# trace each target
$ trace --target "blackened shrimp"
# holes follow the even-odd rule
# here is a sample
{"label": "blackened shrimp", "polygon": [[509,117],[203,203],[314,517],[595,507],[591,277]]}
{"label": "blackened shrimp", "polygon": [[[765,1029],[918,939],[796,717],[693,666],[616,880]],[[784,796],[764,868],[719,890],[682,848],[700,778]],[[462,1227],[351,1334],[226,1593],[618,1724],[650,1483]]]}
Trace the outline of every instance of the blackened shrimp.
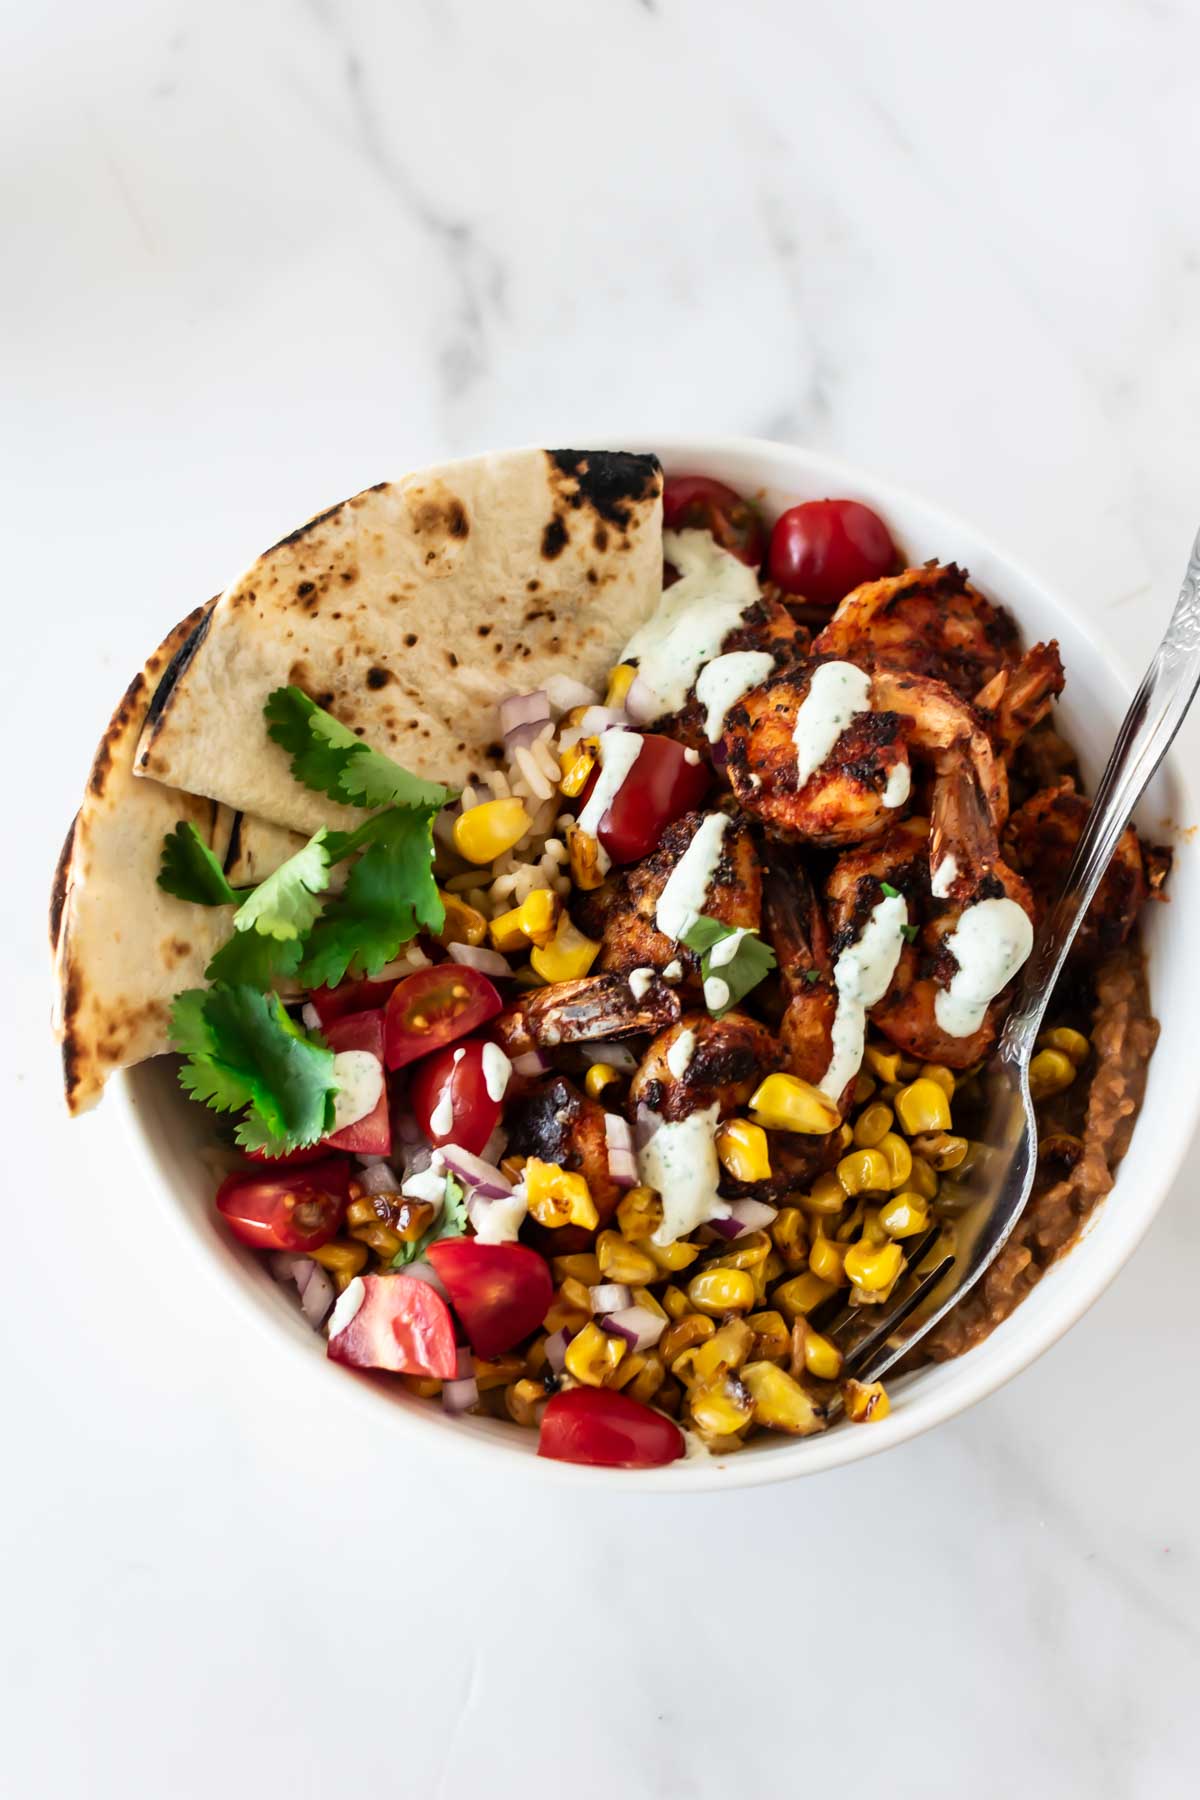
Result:
{"label": "blackened shrimp", "polygon": [[[615,1212],[621,1193],[610,1172],[604,1108],[560,1074],[540,1080],[510,1115],[507,1151],[510,1156],[535,1157],[584,1176],[599,1220],[596,1230],[604,1229]],[[566,1253],[589,1246],[595,1233],[580,1226],[536,1227],[531,1223],[525,1231],[552,1253]]]}
{"label": "blackened shrimp", "polygon": [[978,593],[958,566],[932,563],[903,571],[900,575],[866,583],[847,594],[813,644],[814,655],[831,655],[868,666],[878,664],[937,680],[968,700],[1018,657],[1017,628],[1008,613]]}
{"label": "blackened shrimp", "polygon": [[1037,644],[1015,664],[1000,671],[975,697],[974,703],[994,744],[1006,758],[1010,757],[1025,736],[1046,717],[1053,702],[1062,691],[1065,679],[1057,641]]}
{"label": "blackened shrimp", "polygon": [[635,996],[627,979],[622,975],[606,974],[553,984],[529,993],[496,1018],[493,1030],[509,1057],[515,1059],[536,1049],[625,1037],[657,1031],[679,1017],[680,1001],[673,988],[655,976]]}
{"label": "blackened shrimp", "polygon": [[[1091,805],[1068,777],[1034,795],[1009,818],[1003,837],[1004,857],[1028,882],[1041,917],[1060,891]],[[1124,832],[1073,945],[1072,958],[1086,963],[1125,942],[1150,891],[1146,860],[1136,829],[1130,824]]]}

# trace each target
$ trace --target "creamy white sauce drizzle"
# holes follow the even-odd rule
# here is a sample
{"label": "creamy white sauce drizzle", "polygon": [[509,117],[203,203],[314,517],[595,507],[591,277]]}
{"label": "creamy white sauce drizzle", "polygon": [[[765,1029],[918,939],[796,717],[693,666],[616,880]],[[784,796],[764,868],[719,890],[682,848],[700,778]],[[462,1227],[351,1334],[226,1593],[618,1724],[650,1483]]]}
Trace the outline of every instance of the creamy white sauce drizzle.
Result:
{"label": "creamy white sauce drizzle", "polygon": [[663,971],[663,979],[669,983],[675,983],[682,979],[683,971],[682,964],[679,959],[672,959]]}
{"label": "creamy white sauce drizzle", "polygon": [[859,938],[838,957],[834,972],[838,998],[832,1033],[832,1057],[818,1085],[836,1106],[848,1082],[858,1073],[864,1052],[867,1010],[883,998],[895,972],[904,942],[903,928],[907,921],[907,907],[903,896],[886,897],[876,904]]}
{"label": "creamy white sauce drizzle", "polygon": [[497,1102],[502,1100],[508,1085],[512,1067],[511,1061],[499,1045],[489,1041],[484,1043],[481,1054],[481,1065],[486,1090],[490,1099]]}
{"label": "creamy white sauce drizzle", "polygon": [[899,762],[890,771],[883,793],[883,804],[889,808],[897,808],[908,800],[911,789],[911,771],[907,762]]}
{"label": "creamy white sauce drizzle", "polygon": [[348,1050],[335,1053],[332,1072],[338,1088],[334,1098],[334,1131],[340,1131],[369,1115],[375,1108],[383,1092],[384,1081],[383,1068],[378,1057],[365,1050]]}
{"label": "creamy white sauce drizzle", "polygon": [[730,824],[729,817],[721,812],[707,815],[670,876],[659,898],[656,909],[656,925],[668,938],[678,941],[689,931],[703,912],[708,891],[720,861],[724,835]]}
{"label": "creamy white sauce drizzle", "polygon": [[730,989],[728,983],[719,976],[710,975],[704,979],[703,989],[706,1006],[712,1011],[716,1012],[725,1008],[730,1002]]}
{"label": "creamy white sauce drizzle", "polygon": [[964,910],[954,930],[942,941],[960,965],[947,989],[938,991],[935,1001],[935,1016],[939,1027],[953,1037],[966,1037],[981,1027],[989,1004],[1029,957],[1033,942],[1033,927],[1022,906],[1005,896],[980,901]]}
{"label": "creamy white sauce drizzle", "polygon": [[749,934],[749,928],[738,927],[731,931],[729,936],[717,942],[709,952],[709,964],[712,969],[725,966],[734,960],[742,939]]}
{"label": "creamy white sauce drizzle", "polygon": [[[593,791],[578,817],[578,827],[597,838],[601,822],[635,763],[642,747],[642,736],[622,727],[612,727],[603,732],[598,741],[599,771]],[[607,873],[612,863],[602,845],[597,843],[597,861],[601,874]]]}
{"label": "creamy white sauce drizzle", "polygon": [[633,970],[628,977],[628,985],[635,1000],[641,1001],[644,997],[655,977],[656,970],[649,967],[640,967]]}
{"label": "creamy white sauce drizzle", "polygon": [[509,1196],[486,1201],[476,1200],[470,1204],[470,1218],[476,1234],[476,1242],[494,1244],[516,1241],[527,1210],[526,1194],[523,1188],[518,1188]]}
{"label": "creamy white sauce drizzle", "polygon": [[774,658],[769,652],[739,651],[717,656],[702,669],[695,683],[696,698],[705,710],[705,731],[709,742],[714,743],[720,738],[728,710],[751,689],[764,681],[774,668]]}
{"label": "creamy white sauce drizzle", "polygon": [[930,890],[935,898],[948,898],[958,874],[957,860],[952,853],[948,853],[942,859],[932,877]]}
{"label": "creamy white sauce drizzle", "polygon": [[620,661],[637,661],[640,689],[645,692],[649,718],[681,709],[703,665],[717,656],[726,637],[761,596],[755,571],[718,545],[707,530],[664,531],[663,556],[678,570],[680,579],[665,591],[655,613],[627,642]]}
{"label": "creamy white sauce drizzle", "polygon": [[720,1171],[714,1136],[720,1108],[716,1105],[693,1114],[679,1122],[661,1123],[637,1157],[641,1182],[657,1190],[663,1202],[663,1222],[653,1235],[653,1242],[661,1247],[670,1244],[713,1217],[728,1217],[731,1209],[717,1194]]}
{"label": "creamy white sauce drizzle", "polygon": [[364,1302],[366,1295],[365,1285],[361,1277],[355,1275],[337,1300],[328,1321],[327,1332],[330,1338],[335,1337],[351,1323]]}
{"label": "creamy white sauce drizzle", "polygon": [[666,1059],[667,1066],[675,1080],[683,1080],[694,1053],[696,1043],[695,1032],[689,1028],[682,1031],[667,1050]]}
{"label": "creamy white sauce drizzle", "polygon": [[448,1082],[440,1099],[430,1115],[430,1124],[432,1132],[435,1136],[445,1136],[452,1130],[454,1120],[452,1083]]}
{"label": "creamy white sauce drizzle", "polygon": [[436,1205],[439,1209],[444,1204],[446,1180],[442,1159],[435,1154],[433,1161],[428,1168],[411,1174],[401,1183],[401,1193],[408,1198],[412,1198]]}
{"label": "creamy white sauce drizzle", "polygon": [[798,711],[793,737],[797,749],[798,779],[801,788],[826,761],[841,735],[857,715],[871,710],[870,676],[851,662],[834,661],[820,665],[814,672],[808,692]]}

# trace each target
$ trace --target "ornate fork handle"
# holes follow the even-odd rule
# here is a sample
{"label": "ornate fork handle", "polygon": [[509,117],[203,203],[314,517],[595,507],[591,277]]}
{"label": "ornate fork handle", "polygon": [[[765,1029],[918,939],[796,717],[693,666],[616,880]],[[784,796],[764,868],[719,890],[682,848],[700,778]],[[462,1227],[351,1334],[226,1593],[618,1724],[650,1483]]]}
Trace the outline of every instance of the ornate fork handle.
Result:
{"label": "ornate fork handle", "polygon": [[1177,733],[1200,682],[1200,538],[1198,534],[1171,620],[1127,713],[1102,776],[1060,896],[1038,934],[1001,1040],[999,1056],[1020,1064],[1031,1047],[1068,952],[1134,808]]}

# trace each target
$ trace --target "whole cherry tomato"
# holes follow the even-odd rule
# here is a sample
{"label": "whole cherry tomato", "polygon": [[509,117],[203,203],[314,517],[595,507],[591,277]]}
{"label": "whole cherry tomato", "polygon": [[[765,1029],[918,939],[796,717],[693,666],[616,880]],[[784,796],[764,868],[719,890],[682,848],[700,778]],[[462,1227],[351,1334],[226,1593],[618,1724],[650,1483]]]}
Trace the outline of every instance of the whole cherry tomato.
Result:
{"label": "whole cherry tomato", "polygon": [[480,1154],[498,1124],[503,1110],[503,1096],[494,1099],[488,1090],[484,1062],[485,1044],[479,1039],[455,1046],[449,1044],[413,1067],[409,1084],[409,1107],[434,1148],[450,1142],[474,1155]]}
{"label": "whole cherry tomato", "polygon": [[488,1359],[502,1355],[541,1325],[553,1298],[553,1282],[548,1264],[536,1251],[519,1244],[483,1244],[470,1238],[441,1239],[428,1246],[427,1257],[446,1289],[475,1354]]}
{"label": "whole cherry tomato", "polygon": [[330,1358],[348,1365],[453,1380],[458,1357],[453,1323],[447,1304],[429,1283],[402,1274],[361,1276],[352,1281],[331,1316],[327,1353]]}
{"label": "whole cherry tomato", "polygon": [[327,1243],[338,1231],[349,1199],[350,1161],[331,1156],[320,1162],[278,1173],[264,1167],[263,1172],[234,1173],[223,1182],[216,1197],[216,1206],[236,1238],[260,1250],[311,1251]]}
{"label": "whole cherry tomato", "polygon": [[[391,1153],[392,1139],[386,1078],[379,1097],[371,1112],[331,1135],[326,1141],[330,1147],[363,1155],[369,1154],[387,1156]],[[378,1059],[383,1076],[384,1010],[379,1008],[371,1011],[349,1014],[335,1020],[325,1028],[325,1041],[335,1053],[352,1050],[364,1051]]]}
{"label": "whole cherry tomato", "polygon": [[[689,760],[689,752],[672,738],[646,733],[633,765],[598,823],[598,840],[617,865],[640,861],[655,849],[666,826],[698,805],[710,786],[710,772],[702,760]],[[585,806],[596,780],[594,774],[583,791],[582,802]]]}
{"label": "whole cherry tomato", "polygon": [[679,530],[694,528],[708,529],[720,546],[754,568],[761,562],[765,540],[765,529],[759,512],[734,490],[719,481],[703,476],[669,477],[663,486],[663,524],[666,529]]}
{"label": "whole cherry tomato", "polygon": [[317,987],[309,996],[323,1027],[346,1015],[384,1007],[397,984],[395,980],[379,981],[344,981],[335,987]]}
{"label": "whole cherry tomato", "polygon": [[398,982],[387,1004],[385,1020],[385,1059],[389,1069],[399,1068],[477,1029],[502,1010],[503,1002],[495,986],[480,971],[451,961],[414,972]]}
{"label": "whole cherry tomato", "polygon": [[874,511],[856,501],[827,499],[799,504],[780,515],[772,531],[768,556],[768,576],[782,589],[816,604],[833,606],[859,584],[885,576],[893,570],[898,557],[886,525]]}
{"label": "whole cherry tomato", "polygon": [[555,1394],[544,1408],[537,1455],[557,1460],[605,1467],[642,1468],[661,1466],[682,1456],[686,1447],[682,1432],[670,1420],[619,1391],[581,1386]]}

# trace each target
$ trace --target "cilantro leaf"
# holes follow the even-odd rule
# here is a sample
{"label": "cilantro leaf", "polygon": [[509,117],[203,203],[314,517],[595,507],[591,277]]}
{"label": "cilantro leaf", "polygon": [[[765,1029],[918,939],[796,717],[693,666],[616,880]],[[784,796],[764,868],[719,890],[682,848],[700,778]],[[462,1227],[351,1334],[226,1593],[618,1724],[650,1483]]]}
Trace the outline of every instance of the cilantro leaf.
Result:
{"label": "cilantro leaf", "polygon": [[402,806],[439,811],[453,796],[450,790],[415,776],[364,743],[349,728],[318,706],[295,685],[273,690],[264,707],[270,737],[290,754],[292,775],[308,787],[346,804],[372,809],[387,806]]}
{"label": "cilantro leaf", "polygon": [[[706,984],[710,977],[723,981],[729,996],[719,1007],[708,1007],[719,1018],[762,981],[776,965],[775,953],[755,932],[727,926],[703,914],[681,939],[684,944],[700,955],[702,976]],[[715,950],[730,939],[737,939],[728,960],[715,959]]]}
{"label": "cilantro leaf", "polygon": [[880,883],[881,893],[888,898],[896,898],[900,897],[899,890],[893,885],[886,881]]}
{"label": "cilantro leaf", "polygon": [[158,886],[182,900],[208,906],[237,904],[244,894],[232,888],[218,859],[200,835],[195,825],[189,821],[179,821],[163,842]]}
{"label": "cilantro leaf", "polygon": [[218,1111],[249,1110],[236,1129],[237,1141],[245,1148],[262,1148],[278,1154],[316,1142],[332,1128],[337,1087],[333,1074],[334,1053],[294,1023],[275,994],[263,994],[252,986],[223,984],[186,991],[177,997],[171,1015],[171,1043],[188,1058],[179,1072],[180,1084],[191,1096]]}
{"label": "cilantro leaf", "polygon": [[912,944],[915,942],[918,936],[918,927],[912,923],[907,923],[901,926],[901,932],[907,943]]}
{"label": "cilantro leaf", "polygon": [[239,933],[253,931],[262,936],[284,941],[295,940],[307,934],[321,912],[322,902],[318,896],[328,887],[330,856],[325,844],[326,832],[322,826],[305,845],[255,888],[235,915],[234,924]]}
{"label": "cilantro leaf", "polygon": [[303,956],[303,946],[298,939],[285,941],[250,931],[235,931],[229,940],[219,948],[204,971],[207,981],[250,986],[263,991],[296,974]]}
{"label": "cilantro leaf", "polygon": [[395,1270],[423,1259],[429,1245],[442,1239],[459,1237],[465,1234],[467,1219],[467,1209],[464,1189],[452,1174],[446,1176],[445,1192],[442,1209],[433,1222],[419,1239],[404,1244],[394,1257],[390,1266]]}
{"label": "cilantro leaf", "polygon": [[351,870],[343,894],[331,901],[309,935],[300,976],[306,986],[336,986],[348,973],[371,979],[423,928],[437,932],[444,922],[444,909],[433,876],[432,808],[416,811],[395,807],[371,822],[373,839]]}
{"label": "cilantro leaf", "polygon": [[821,977],[821,972],[816,968],[805,971],[804,975],[804,979],[807,984],[811,985],[820,981]]}

